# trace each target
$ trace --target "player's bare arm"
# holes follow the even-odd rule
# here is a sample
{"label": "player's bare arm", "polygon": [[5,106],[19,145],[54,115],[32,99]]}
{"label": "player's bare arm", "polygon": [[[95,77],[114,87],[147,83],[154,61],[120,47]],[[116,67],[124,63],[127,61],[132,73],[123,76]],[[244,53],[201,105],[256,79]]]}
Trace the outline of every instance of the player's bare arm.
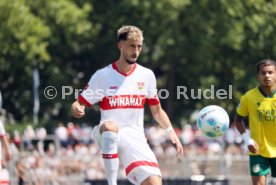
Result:
{"label": "player's bare arm", "polygon": [[83,104],[77,100],[72,104],[71,109],[72,115],[77,118],[80,118],[85,115],[85,105]]}
{"label": "player's bare arm", "polygon": [[247,135],[246,131],[243,121],[244,117],[240,116],[241,115],[236,114],[234,120],[235,126],[242,136],[243,136],[244,142],[246,142],[247,145],[250,152],[258,154],[259,153],[258,148],[259,148],[257,144],[254,140],[250,138],[248,134]]}
{"label": "player's bare arm", "polygon": [[162,108],[160,104],[156,105],[150,106],[150,109],[152,114],[154,118],[162,127],[166,129],[169,135],[169,137],[173,144],[175,144],[177,152],[177,155],[183,155],[183,147],[178,137],[174,131],[172,127],[172,125],[167,114],[166,113]]}
{"label": "player's bare arm", "polygon": [[5,160],[8,162],[11,158],[11,153],[9,148],[9,144],[8,140],[6,136],[4,136],[1,138],[1,142],[4,150]]}

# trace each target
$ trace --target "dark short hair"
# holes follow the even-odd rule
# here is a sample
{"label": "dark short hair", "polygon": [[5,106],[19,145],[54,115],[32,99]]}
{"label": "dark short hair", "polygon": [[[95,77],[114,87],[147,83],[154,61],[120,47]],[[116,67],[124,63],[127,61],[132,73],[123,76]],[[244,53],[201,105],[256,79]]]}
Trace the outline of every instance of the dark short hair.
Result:
{"label": "dark short hair", "polygon": [[256,71],[258,75],[262,67],[267,66],[271,66],[271,65],[275,67],[276,69],[276,62],[270,59],[265,59],[261,61],[256,64]]}
{"label": "dark short hair", "polygon": [[117,40],[118,38],[118,42],[122,40],[125,41],[126,41],[128,37],[128,33],[127,32],[119,34]]}

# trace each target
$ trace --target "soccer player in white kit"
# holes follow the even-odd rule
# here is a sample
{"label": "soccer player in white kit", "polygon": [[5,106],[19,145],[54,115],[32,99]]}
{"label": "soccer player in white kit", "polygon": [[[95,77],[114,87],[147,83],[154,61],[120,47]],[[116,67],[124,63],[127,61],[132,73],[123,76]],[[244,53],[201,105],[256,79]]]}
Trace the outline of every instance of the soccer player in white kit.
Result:
{"label": "soccer player in white kit", "polygon": [[109,185],[117,185],[117,174],[119,166],[119,158],[125,168],[126,175],[130,182],[134,184],[149,185],[162,185],[161,173],[155,156],[147,143],[144,132],[144,106],[146,102],[149,106],[153,116],[160,125],[166,129],[169,137],[176,147],[178,155],[183,155],[183,147],[178,137],[174,131],[171,123],[167,115],[161,106],[157,95],[155,74],[152,71],[136,63],[139,55],[142,49],[143,41],[143,35],[141,30],[134,26],[123,26],[118,31],[118,47],[120,51],[120,58],[116,61],[106,67],[95,72],[84,90],[79,97],[72,105],[72,114],[77,118],[82,117],[85,113],[85,106],[89,107],[94,104],[99,103],[101,115],[100,124],[93,129],[93,136],[102,151],[102,155]]}

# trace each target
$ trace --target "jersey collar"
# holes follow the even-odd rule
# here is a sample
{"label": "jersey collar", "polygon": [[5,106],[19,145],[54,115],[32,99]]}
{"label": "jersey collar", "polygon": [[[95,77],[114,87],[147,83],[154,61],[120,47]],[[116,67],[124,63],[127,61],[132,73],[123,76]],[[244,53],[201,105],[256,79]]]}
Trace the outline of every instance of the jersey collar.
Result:
{"label": "jersey collar", "polygon": [[112,68],[122,75],[125,76],[130,76],[135,70],[137,66],[136,63],[134,64],[130,72],[126,74],[127,73],[124,73],[120,72],[115,62],[112,63]]}
{"label": "jersey collar", "polygon": [[270,96],[267,96],[263,90],[262,90],[260,86],[258,86],[258,89],[261,94],[265,97],[267,98],[271,98],[274,97],[274,96],[276,92],[276,87]]}

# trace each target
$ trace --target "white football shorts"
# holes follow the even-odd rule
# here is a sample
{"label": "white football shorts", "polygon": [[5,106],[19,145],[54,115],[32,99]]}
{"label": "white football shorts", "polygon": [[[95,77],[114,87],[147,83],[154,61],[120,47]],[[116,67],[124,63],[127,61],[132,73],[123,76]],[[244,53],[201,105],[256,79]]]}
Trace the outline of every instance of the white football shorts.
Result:
{"label": "white football shorts", "polygon": [[[119,130],[118,135],[119,136],[118,151],[119,157],[125,169],[126,175],[129,181],[134,184],[139,185],[146,179],[151,176],[161,176],[161,172],[156,158],[154,154],[150,148],[145,137],[144,132],[139,132],[135,129],[130,127],[124,127]],[[99,129],[99,125],[93,128],[92,134],[93,138],[98,146],[101,148],[101,135]]]}

